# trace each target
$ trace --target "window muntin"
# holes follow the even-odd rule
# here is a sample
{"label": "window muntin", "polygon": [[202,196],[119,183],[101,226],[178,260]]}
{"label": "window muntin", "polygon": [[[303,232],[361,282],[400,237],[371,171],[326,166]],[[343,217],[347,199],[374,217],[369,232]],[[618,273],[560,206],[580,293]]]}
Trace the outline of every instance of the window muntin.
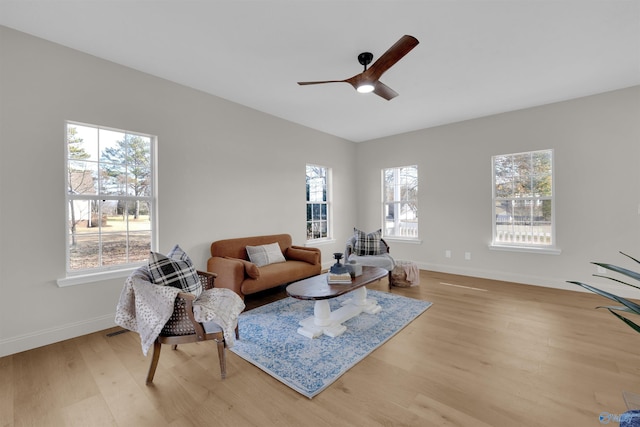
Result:
{"label": "window muntin", "polygon": [[329,206],[329,170],[325,167],[316,165],[306,164],[306,205],[307,217],[306,222],[307,240],[327,239],[330,237]]}
{"label": "window muntin", "polygon": [[407,166],[383,169],[382,173],[383,185],[383,235],[387,237],[418,239],[418,167],[415,165],[412,166]]}
{"label": "window muntin", "polygon": [[147,259],[149,251],[155,247],[154,236],[155,223],[154,168],[155,137],[142,134],[71,122],[66,123],[66,201],[67,219],[66,223],[67,273],[72,274],[93,273],[137,264]]}
{"label": "window muntin", "polygon": [[493,190],[493,245],[529,247],[555,247],[555,229],[553,219],[553,150],[542,150],[529,152],[494,156],[492,158]]}

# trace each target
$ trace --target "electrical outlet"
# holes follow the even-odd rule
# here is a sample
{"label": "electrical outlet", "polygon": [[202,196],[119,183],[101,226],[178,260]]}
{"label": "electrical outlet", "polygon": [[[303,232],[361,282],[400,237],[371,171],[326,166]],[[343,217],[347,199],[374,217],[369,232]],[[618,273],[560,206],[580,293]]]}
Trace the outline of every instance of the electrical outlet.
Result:
{"label": "electrical outlet", "polygon": [[465,252],[465,260],[471,260],[471,252]]}
{"label": "electrical outlet", "polygon": [[451,255],[451,250],[446,250],[445,253],[445,257],[447,258],[451,258],[452,254]]}

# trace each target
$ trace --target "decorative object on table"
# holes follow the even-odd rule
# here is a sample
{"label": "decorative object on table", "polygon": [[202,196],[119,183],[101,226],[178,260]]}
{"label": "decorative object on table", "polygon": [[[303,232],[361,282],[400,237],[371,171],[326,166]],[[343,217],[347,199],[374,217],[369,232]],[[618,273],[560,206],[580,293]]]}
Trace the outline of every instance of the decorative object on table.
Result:
{"label": "decorative object on table", "polygon": [[419,285],[420,281],[419,269],[416,264],[410,261],[396,260],[394,268],[390,273],[389,282],[391,286],[402,287],[410,287]]}
{"label": "decorative object on table", "polygon": [[346,266],[348,271],[352,278],[353,277],[357,277],[361,275],[362,275],[362,265],[358,263],[354,260],[352,260],[345,264],[347,265]]}
{"label": "decorative object on table", "polygon": [[336,263],[332,265],[330,269],[330,273],[338,275],[348,273],[347,267],[340,263],[340,261],[343,257],[343,253],[337,252],[333,254],[335,259],[336,259]]}
{"label": "decorative object on table", "polygon": [[348,272],[339,274],[333,273],[330,272],[327,276],[328,283],[331,284],[351,284],[352,282],[352,278],[350,274]]}
{"label": "decorative object on table", "polygon": [[[314,339],[305,338],[296,332],[299,323],[313,311],[314,301],[294,299],[290,297],[241,313],[239,320],[240,338],[230,350],[275,378],[308,398],[313,397],[329,386],[352,367],[395,335],[431,306],[431,302],[409,298],[385,292],[370,290],[369,295],[377,300],[382,307],[382,312],[374,315],[364,314],[350,319],[347,323],[348,327],[344,334],[334,338],[324,336]],[[330,300],[332,310],[336,310],[351,296],[347,294]]]}

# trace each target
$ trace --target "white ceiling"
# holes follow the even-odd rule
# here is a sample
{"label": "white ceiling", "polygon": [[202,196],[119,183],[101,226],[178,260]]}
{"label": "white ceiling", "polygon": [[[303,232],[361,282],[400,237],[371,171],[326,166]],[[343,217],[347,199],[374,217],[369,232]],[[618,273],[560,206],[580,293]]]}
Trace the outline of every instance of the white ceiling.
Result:
{"label": "white ceiling", "polygon": [[[358,142],[434,126],[599,93],[640,84],[640,0],[549,0],[336,1],[294,0],[285,1],[147,0],[0,0],[0,24],[242,104],[250,107],[352,141]],[[380,78],[400,95],[389,102],[373,94],[359,94],[347,83],[298,87],[296,81],[344,79],[363,71],[356,57],[362,51],[372,51],[375,60],[404,34],[414,35],[421,43]]]}

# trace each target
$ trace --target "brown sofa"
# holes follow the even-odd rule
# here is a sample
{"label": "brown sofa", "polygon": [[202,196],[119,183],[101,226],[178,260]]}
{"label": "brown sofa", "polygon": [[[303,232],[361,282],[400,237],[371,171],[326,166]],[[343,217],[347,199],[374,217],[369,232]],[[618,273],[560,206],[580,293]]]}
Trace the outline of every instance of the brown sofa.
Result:
{"label": "brown sofa", "polygon": [[[288,234],[249,237],[221,240],[212,243],[210,248],[211,256],[207,263],[207,271],[217,273],[216,287],[224,287],[233,290],[244,299],[244,296],[316,275],[321,273],[321,253],[319,249],[292,245],[292,237]],[[278,243],[286,261],[258,267],[249,261],[246,249],[247,246],[258,246],[272,244]]]}

